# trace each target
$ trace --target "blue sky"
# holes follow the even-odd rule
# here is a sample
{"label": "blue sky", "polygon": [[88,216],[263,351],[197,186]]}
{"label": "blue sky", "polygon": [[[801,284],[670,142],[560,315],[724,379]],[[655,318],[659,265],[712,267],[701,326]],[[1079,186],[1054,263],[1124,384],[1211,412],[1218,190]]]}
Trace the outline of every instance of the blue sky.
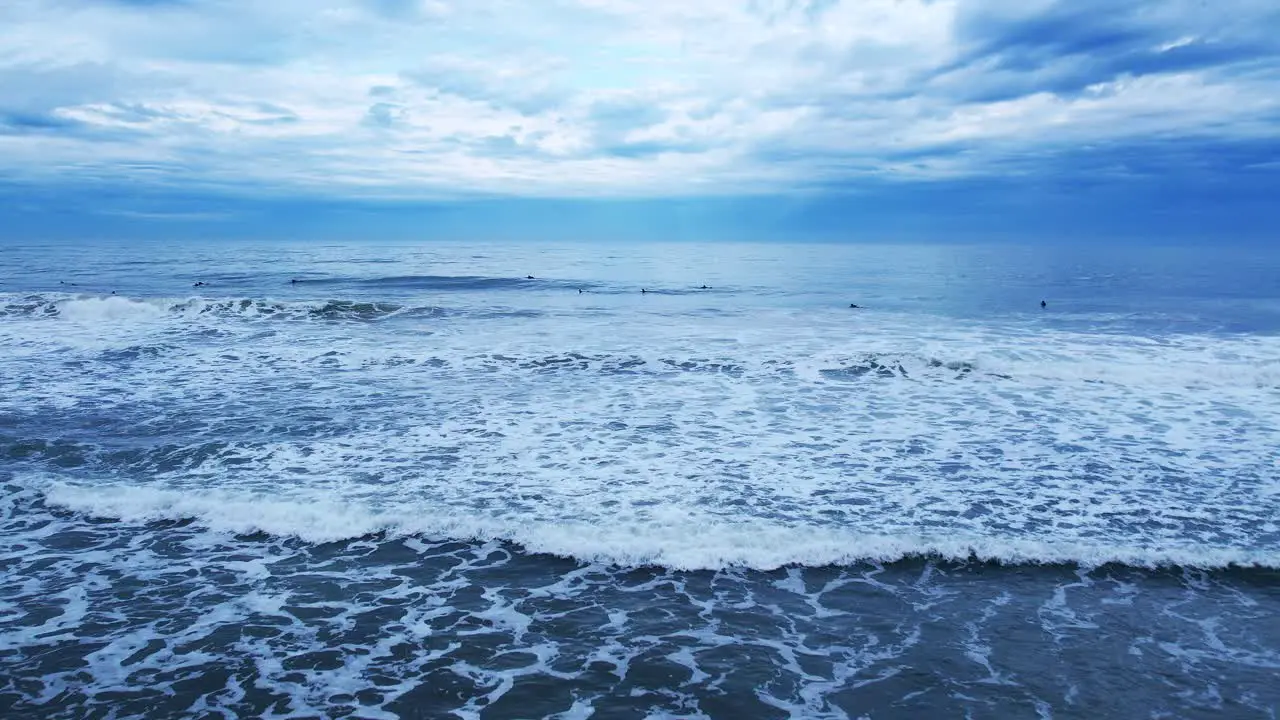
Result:
{"label": "blue sky", "polygon": [[0,237],[106,236],[621,237],[899,239],[984,238],[1274,240],[1280,213],[1280,29],[1280,4],[1272,0],[704,0],[110,0],[18,0],[0,4]]}

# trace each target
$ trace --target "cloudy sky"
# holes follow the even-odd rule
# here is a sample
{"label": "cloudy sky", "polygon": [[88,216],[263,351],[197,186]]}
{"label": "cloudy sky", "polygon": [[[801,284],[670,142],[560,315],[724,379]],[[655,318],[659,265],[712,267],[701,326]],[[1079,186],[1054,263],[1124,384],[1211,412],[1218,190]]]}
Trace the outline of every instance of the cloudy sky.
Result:
{"label": "cloudy sky", "polygon": [[1176,233],[1266,236],[1280,217],[1280,82],[1280,4],[1273,0],[196,0],[6,0],[0,4],[0,204],[2,236],[50,233],[272,233],[342,228],[404,236],[427,225],[438,234],[553,232],[559,226],[590,234],[641,226],[640,232],[746,233],[839,236],[931,236],[948,229],[976,234],[1133,236]]}

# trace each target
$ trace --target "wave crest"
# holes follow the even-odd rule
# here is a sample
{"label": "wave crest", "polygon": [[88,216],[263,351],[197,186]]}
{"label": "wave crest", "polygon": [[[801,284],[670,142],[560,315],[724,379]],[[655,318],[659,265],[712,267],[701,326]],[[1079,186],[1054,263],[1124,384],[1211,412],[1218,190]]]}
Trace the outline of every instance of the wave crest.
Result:
{"label": "wave crest", "polygon": [[625,567],[659,566],[679,570],[712,570],[739,567],[765,571],[787,566],[838,566],[869,562],[893,562],[916,557],[1022,565],[1071,564],[1087,568],[1116,563],[1135,567],[1280,568],[1280,551],[1194,545],[1125,545],[1023,538],[890,535],[760,521],[718,522],[692,517],[660,524],[559,522],[552,523],[465,516],[443,509],[434,512],[420,508],[382,512],[356,502],[342,503],[317,499],[289,500],[270,493],[184,492],[129,486],[95,487],[53,482],[42,489],[44,502],[53,507],[93,517],[129,522],[192,521],[214,532],[247,535],[262,533],[314,543],[327,543],[377,535],[469,541],[506,540],[532,552]]}
{"label": "wave crest", "polygon": [[424,316],[449,314],[444,309],[434,306],[408,306],[391,302],[334,299],[321,302],[288,302],[251,298],[134,299],[120,296],[53,296],[36,295],[8,300],[0,305],[0,317],[21,317],[57,319],[86,324],[104,322],[142,322],[166,319],[192,319],[204,317],[232,319],[337,320],[372,321],[403,314]]}

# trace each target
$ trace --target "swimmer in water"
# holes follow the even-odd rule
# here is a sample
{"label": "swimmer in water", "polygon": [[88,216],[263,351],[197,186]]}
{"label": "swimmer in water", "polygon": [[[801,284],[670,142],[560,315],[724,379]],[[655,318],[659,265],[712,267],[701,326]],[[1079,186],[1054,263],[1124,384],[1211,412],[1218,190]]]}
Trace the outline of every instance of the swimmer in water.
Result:
{"label": "swimmer in water", "polygon": [[1046,301],[1042,300],[1040,304],[1040,305],[1042,308],[1043,309],[1047,307],[1047,305]]}

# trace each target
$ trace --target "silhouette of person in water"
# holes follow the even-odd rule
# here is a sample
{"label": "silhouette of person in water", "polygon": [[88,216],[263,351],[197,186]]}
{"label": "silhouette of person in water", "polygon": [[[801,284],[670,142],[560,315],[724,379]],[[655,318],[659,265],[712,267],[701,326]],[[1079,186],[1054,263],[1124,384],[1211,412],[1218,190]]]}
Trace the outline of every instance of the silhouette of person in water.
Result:
{"label": "silhouette of person in water", "polygon": [[1047,307],[1047,302],[1044,300],[1042,300],[1040,304],[1041,308],[1043,309]]}
{"label": "silhouette of person in water", "polygon": [[851,303],[849,307],[852,309],[862,309],[859,305]]}
{"label": "silhouette of person in water", "polygon": [[647,293],[647,289],[643,288],[642,289],[642,294],[643,294]]}
{"label": "silhouette of person in water", "polygon": [[527,274],[526,279],[535,279],[534,276],[530,275],[528,275]]}
{"label": "silhouette of person in water", "polygon": [[711,289],[710,287],[704,284],[699,288],[705,290],[707,289]]}
{"label": "silhouette of person in water", "polygon": [[578,290],[578,294],[582,294],[583,292],[583,291],[580,287]]}

